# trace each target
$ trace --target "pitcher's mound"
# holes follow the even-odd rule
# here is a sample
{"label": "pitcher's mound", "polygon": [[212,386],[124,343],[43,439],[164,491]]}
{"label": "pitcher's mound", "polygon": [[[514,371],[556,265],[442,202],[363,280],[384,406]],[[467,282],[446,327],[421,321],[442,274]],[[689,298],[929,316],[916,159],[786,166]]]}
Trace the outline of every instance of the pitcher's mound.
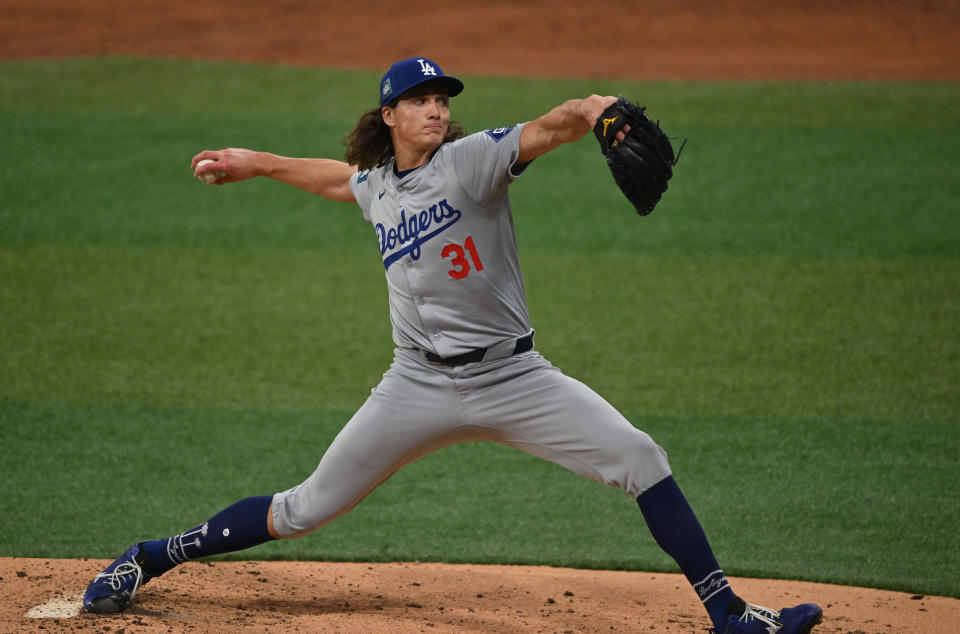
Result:
{"label": "pitcher's mound", "polygon": [[[88,615],[80,610],[81,596],[87,584],[110,560],[65,560],[0,558],[0,631],[35,632],[79,631],[178,632],[250,630],[276,632],[561,632],[693,632],[709,630],[710,623],[686,580],[680,575],[636,572],[579,570],[562,568],[421,563],[232,562],[188,563],[145,585],[130,610],[111,616]],[[824,609],[824,622],[815,632],[873,634],[950,632],[960,621],[960,600],[814,583],[731,578],[736,591],[751,602],[776,609],[803,602],[818,602]]]}

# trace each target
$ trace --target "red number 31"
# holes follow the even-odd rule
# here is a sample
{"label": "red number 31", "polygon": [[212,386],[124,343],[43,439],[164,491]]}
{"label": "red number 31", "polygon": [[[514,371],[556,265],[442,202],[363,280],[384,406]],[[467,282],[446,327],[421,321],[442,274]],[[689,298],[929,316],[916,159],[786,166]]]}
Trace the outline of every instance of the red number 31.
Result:
{"label": "red number 31", "polygon": [[[472,236],[469,236],[466,240],[463,246],[454,243],[446,245],[441,253],[442,258],[452,257],[451,263],[454,267],[447,273],[452,277],[456,279],[462,279],[470,273],[471,269],[470,263],[471,260],[476,271],[483,271],[483,265],[475,246]],[[470,256],[470,261],[466,258],[467,252]]]}

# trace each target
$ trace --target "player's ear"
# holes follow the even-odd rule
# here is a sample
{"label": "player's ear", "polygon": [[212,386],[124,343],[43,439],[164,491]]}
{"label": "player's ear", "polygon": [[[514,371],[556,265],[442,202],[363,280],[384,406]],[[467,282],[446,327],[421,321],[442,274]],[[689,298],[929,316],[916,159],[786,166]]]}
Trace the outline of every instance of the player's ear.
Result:
{"label": "player's ear", "polygon": [[382,106],[381,111],[381,115],[383,120],[386,125],[392,128],[396,125],[395,118],[394,109],[387,105],[388,106]]}

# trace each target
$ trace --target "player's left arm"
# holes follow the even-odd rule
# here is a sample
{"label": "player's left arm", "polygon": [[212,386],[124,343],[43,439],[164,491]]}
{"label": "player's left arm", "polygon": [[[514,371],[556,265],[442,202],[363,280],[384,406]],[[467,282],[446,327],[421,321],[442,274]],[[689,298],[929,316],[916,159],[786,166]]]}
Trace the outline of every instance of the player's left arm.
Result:
{"label": "player's left arm", "polygon": [[617,97],[594,95],[585,98],[570,100],[554,108],[542,116],[527,123],[521,131],[519,150],[518,163],[526,163],[564,144],[578,140],[592,130],[599,116],[605,108],[616,101]]}

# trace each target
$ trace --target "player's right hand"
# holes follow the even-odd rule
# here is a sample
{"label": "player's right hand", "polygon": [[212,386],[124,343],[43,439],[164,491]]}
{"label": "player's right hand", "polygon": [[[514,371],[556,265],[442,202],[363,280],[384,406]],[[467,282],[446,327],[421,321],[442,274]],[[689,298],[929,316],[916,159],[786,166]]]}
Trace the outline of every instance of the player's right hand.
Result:
{"label": "player's right hand", "polygon": [[[236,182],[252,178],[261,174],[261,153],[246,149],[238,148],[229,148],[220,150],[205,150],[192,157],[191,167],[194,171],[194,176],[201,179],[205,173],[223,173],[212,184],[224,184]],[[198,166],[199,161],[210,160],[215,162]]]}

